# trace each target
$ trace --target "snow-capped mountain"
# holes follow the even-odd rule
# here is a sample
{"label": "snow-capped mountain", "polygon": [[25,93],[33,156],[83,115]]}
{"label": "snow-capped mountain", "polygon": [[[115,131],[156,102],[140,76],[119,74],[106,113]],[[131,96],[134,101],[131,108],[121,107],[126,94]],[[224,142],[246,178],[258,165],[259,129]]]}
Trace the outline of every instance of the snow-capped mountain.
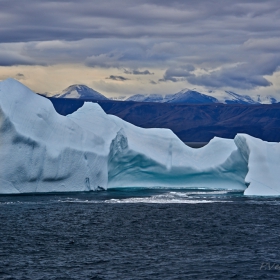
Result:
{"label": "snow-capped mountain", "polygon": [[250,96],[246,95],[240,95],[230,91],[225,91],[226,95],[224,99],[223,98],[219,100],[221,103],[230,104],[260,104],[260,102],[253,100]]}
{"label": "snow-capped mountain", "polygon": [[270,95],[266,96],[262,96],[258,95],[257,97],[257,101],[262,104],[274,104],[278,102],[276,98]]}
{"label": "snow-capped mountain", "polygon": [[53,97],[60,98],[65,98],[84,99],[102,100],[106,100],[109,99],[105,97],[105,96],[89,87],[85,85],[79,85],[75,84],[77,85],[72,85],[67,88],[60,93],[53,96]]}
{"label": "snow-capped mountain", "polygon": [[122,101],[123,101],[128,97],[126,96],[118,96],[116,97],[110,97],[109,100]]}
{"label": "snow-capped mountain", "polygon": [[213,103],[234,104],[245,104],[249,105],[264,104],[273,104],[279,102],[275,97],[271,95],[265,96],[258,95],[257,97],[253,98],[247,95],[243,95],[235,93],[231,91],[211,90],[203,92],[199,92],[196,90],[184,89],[174,94],[160,95],[162,94],[136,94],[128,97],[124,96],[109,98],[106,97],[100,93],[85,85],[71,85],[60,93],[56,94],[52,96],[48,93],[40,94],[48,97],[63,98],[71,98],[84,100],[88,99],[97,100],[112,100],[125,101],[146,102],[169,103],[196,104],[209,104]]}
{"label": "snow-capped mountain", "polygon": [[168,95],[165,102],[170,103],[179,103],[198,104],[203,104],[216,103],[220,102],[215,98],[211,96],[200,93],[196,91],[185,89],[184,89],[179,92],[175,94],[171,95]]}
{"label": "snow-capped mountain", "polygon": [[[172,103],[197,104],[209,104],[213,103],[234,104],[245,104],[249,105],[264,104],[273,104],[278,102],[276,98],[272,96],[265,96],[261,97],[260,94],[255,100],[247,95],[242,95],[235,93],[231,91],[209,91],[206,93],[201,93],[195,90],[184,89],[179,92],[174,94],[162,95],[158,94],[144,95],[139,94],[131,96],[123,101],[149,102]],[[212,96],[215,95],[216,97]]]}
{"label": "snow-capped mountain", "polygon": [[136,95],[131,96],[125,99],[125,101],[129,101],[142,102],[161,102],[159,103],[165,102],[165,98],[161,95],[159,94],[148,94],[144,95],[140,94],[136,94]]}
{"label": "snow-capped mountain", "polygon": [[148,95],[148,94],[144,95],[138,94],[128,97],[130,98],[125,99],[125,101],[146,102],[150,102],[171,103],[182,103],[195,104],[212,103],[216,103],[219,101],[215,98],[204,94],[199,93],[199,92],[186,89],[183,90],[175,94],[169,94],[164,96],[159,94],[152,94]]}

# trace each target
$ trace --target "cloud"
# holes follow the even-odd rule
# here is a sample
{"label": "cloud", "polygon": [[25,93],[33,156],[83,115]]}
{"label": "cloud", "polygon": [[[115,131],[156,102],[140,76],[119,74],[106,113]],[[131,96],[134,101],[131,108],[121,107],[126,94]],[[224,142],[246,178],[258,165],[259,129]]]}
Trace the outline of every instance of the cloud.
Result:
{"label": "cloud", "polygon": [[[82,0],[78,2],[73,0],[43,1],[29,0],[27,5],[22,5],[28,1],[12,0],[2,0],[0,12],[1,23],[0,66],[31,65],[79,64],[98,69],[103,68],[131,69],[124,73],[134,75],[143,75],[140,80],[150,84],[149,75],[154,74],[155,80],[174,82],[174,87],[180,83],[219,87],[231,86],[240,88],[253,89],[260,86],[267,87],[271,85],[268,77],[278,71],[280,50],[279,45],[280,32],[279,1],[275,0],[260,1],[256,0],[241,0],[231,1],[213,0],[209,6],[209,0],[193,1],[178,0],[174,1],[160,0],[94,0]],[[196,70],[191,70],[185,65],[192,65]],[[154,69],[152,73],[145,69]]]}
{"label": "cloud", "polygon": [[280,56],[275,57],[274,55],[263,55],[258,58],[258,60],[245,63],[238,64],[233,67],[224,68],[201,75],[192,75],[186,78],[189,83],[196,85],[202,85],[206,87],[217,87],[215,88],[229,87],[241,89],[253,89],[257,87],[267,87],[273,84],[264,77],[265,76],[273,75],[274,72],[278,71],[280,63]]}
{"label": "cloud", "polygon": [[6,45],[4,49],[3,47],[1,48],[0,46],[0,66],[4,66],[23,65],[34,65],[38,63],[38,64],[41,62],[36,62],[35,60],[28,56],[23,54],[17,49],[15,48],[14,50],[13,48],[9,49],[8,48]]}
{"label": "cloud", "polygon": [[273,84],[262,76],[258,75],[252,76],[247,76],[237,72],[237,68],[235,71],[216,71],[208,75],[192,76],[186,79],[189,83],[206,87],[219,88],[223,88],[230,87],[240,89],[253,89],[257,87],[267,87]]}
{"label": "cloud", "polygon": [[176,82],[181,80],[184,79],[186,80],[186,78],[193,75],[189,72],[196,70],[195,69],[193,65],[187,65],[183,68],[171,68],[167,69],[165,73],[163,78],[158,81],[169,81]]}
{"label": "cloud", "polygon": [[41,51],[52,49],[64,49],[64,51],[67,47],[67,43],[59,40],[54,40],[52,41],[45,41],[39,42],[35,45],[35,49],[37,49]]}
{"label": "cloud", "polygon": [[[19,10],[16,5],[23,2],[19,0],[2,0],[0,15],[2,19],[1,26],[1,42],[18,42],[41,41],[62,40],[66,41],[81,40],[87,38],[116,38],[133,39],[141,38],[171,38],[166,42],[157,42],[159,49],[165,49],[170,52],[173,43],[177,44],[173,39],[181,39],[177,36],[189,37],[189,39],[196,39],[200,36],[207,34],[215,40],[222,35],[230,34],[233,40],[241,40],[252,31],[259,33],[266,32],[270,33],[277,32],[279,20],[277,13],[280,4],[275,0],[259,1],[238,0],[229,2],[225,5],[223,0],[214,0],[211,6],[208,0],[194,1],[167,1],[139,0],[132,1],[124,0],[105,1],[101,0],[82,0],[78,2],[73,0],[45,1],[29,0],[27,5],[21,5]],[[224,37],[219,39],[228,39]]]}
{"label": "cloud", "polygon": [[172,54],[173,55],[179,52],[180,52],[181,47],[180,44],[179,44],[175,42],[161,42],[159,43],[155,43],[151,49],[150,51],[149,49],[149,53],[151,56],[164,55],[168,55]]}
{"label": "cloud", "polygon": [[17,73],[15,76],[16,79],[19,80],[24,80],[25,79],[25,75],[21,73]]}
{"label": "cloud", "polygon": [[264,76],[271,76],[279,70],[280,62],[280,55],[276,56],[273,54],[264,54],[259,56],[257,61],[253,56],[247,58],[247,62],[236,63],[232,66],[228,66],[218,67],[218,69],[205,69],[199,72],[195,71],[194,65],[190,65],[179,68],[171,68],[167,69],[162,79],[159,79],[160,82],[165,81],[170,81],[174,82],[185,81],[191,84],[207,87],[216,88],[225,88],[230,87],[240,89],[252,90],[258,87],[268,87],[273,84]]}
{"label": "cloud", "polygon": [[141,71],[137,70],[134,70],[130,71],[125,69],[124,72],[126,74],[141,75],[152,75],[155,73],[152,73],[148,70]]}
{"label": "cloud", "polygon": [[131,80],[122,76],[110,75],[110,76],[105,79],[109,79],[117,81],[122,81]]}
{"label": "cloud", "polygon": [[98,67],[96,66],[108,68],[113,67],[119,67],[119,64],[118,60],[120,59],[121,55],[122,54],[118,54],[110,53],[108,54],[101,54],[96,56],[94,55],[90,57],[87,58],[85,62],[87,66],[94,67]]}
{"label": "cloud", "polygon": [[251,51],[259,51],[264,52],[262,51],[269,52],[275,52],[280,53],[280,47],[279,49],[280,43],[280,38],[278,37],[275,37],[271,38],[263,38],[249,39],[243,44],[243,48],[246,50]]}

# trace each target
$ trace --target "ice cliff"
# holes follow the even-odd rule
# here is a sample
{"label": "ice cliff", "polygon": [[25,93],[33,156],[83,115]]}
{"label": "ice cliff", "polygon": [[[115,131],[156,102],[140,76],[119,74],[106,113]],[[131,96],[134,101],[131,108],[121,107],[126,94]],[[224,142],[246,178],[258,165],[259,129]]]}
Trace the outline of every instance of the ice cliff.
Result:
{"label": "ice cliff", "polygon": [[193,149],[182,143],[172,131],[167,129],[143,129],[126,122],[117,117],[106,114],[98,104],[86,103],[77,111],[65,117],[56,113],[50,101],[43,97],[37,95],[20,83],[12,79],[0,82],[0,193],[25,193],[44,192],[85,191],[121,187],[153,187],[225,189],[244,190],[246,195],[280,195],[280,188],[277,184],[280,178],[279,165],[280,147],[278,143],[267,143],[248,135],[238,134],[234,140],[217,138],[212,139],[208,145],[199,149]]}
{"label": "ice cliff", "polygon": [[245,178],[245,182],[249,187],[245,190],[244,194],[247,195],[275,196],[280,196],[280,143],[267,142],[250,136],[245,134],[239,134],[235,137],[234,141],[240,152],[244,158],[247,163],[248,168],[248,172]]}

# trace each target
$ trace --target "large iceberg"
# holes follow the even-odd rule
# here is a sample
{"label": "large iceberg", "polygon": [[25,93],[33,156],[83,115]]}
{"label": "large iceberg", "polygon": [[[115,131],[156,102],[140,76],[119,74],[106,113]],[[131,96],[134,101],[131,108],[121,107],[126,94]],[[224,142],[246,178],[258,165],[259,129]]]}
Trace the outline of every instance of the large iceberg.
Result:
{"label": "large iceberg", "polygon": [[277,184],[280,178],[279,165],[280,146],[276,143],[268,143],[247,135],[239,134],[234,140],[218,138],[212,139],[208,145],[199,149],[190,148],[180,141],[172,131],[167,129],[145,129],[137,127],[115,116],[107,115],[97,103],[85,103],[83,107],[68,116],[62,116],[57,113],[49,100],[36,94],[20,83],[12,79],[0,82],[0,193],[20,193],[86,191],[102,189],[126,187],[151,187],[224,189],[245,191],[247,195],[280,195],[280,188]]}

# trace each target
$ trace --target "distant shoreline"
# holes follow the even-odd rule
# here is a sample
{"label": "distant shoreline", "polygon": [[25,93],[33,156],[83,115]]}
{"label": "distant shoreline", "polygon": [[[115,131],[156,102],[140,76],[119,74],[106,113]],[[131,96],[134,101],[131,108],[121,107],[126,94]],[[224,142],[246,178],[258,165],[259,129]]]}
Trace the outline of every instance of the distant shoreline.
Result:
{"label": "distant shoreline", "polygon": [[[125,101],[98,101],[97,102],[107,114],[114,115],[130,123],[143,128],[166,128],[171,129],[184,143],[199,142],[208,142],[216,136],[222,138],[233,139],[239,133],[244,133],[263,140],[271,142],[280,142],[280,103],[267,105],[240,105],[234,104],[194,105],[163,103],[152,103]],[[62,115],[67,115],[76,111],[83,106],[84,101],[78,99],[56,98],[49,98],[57,112]],[[194,146],[198,148],[204,145]]]}

